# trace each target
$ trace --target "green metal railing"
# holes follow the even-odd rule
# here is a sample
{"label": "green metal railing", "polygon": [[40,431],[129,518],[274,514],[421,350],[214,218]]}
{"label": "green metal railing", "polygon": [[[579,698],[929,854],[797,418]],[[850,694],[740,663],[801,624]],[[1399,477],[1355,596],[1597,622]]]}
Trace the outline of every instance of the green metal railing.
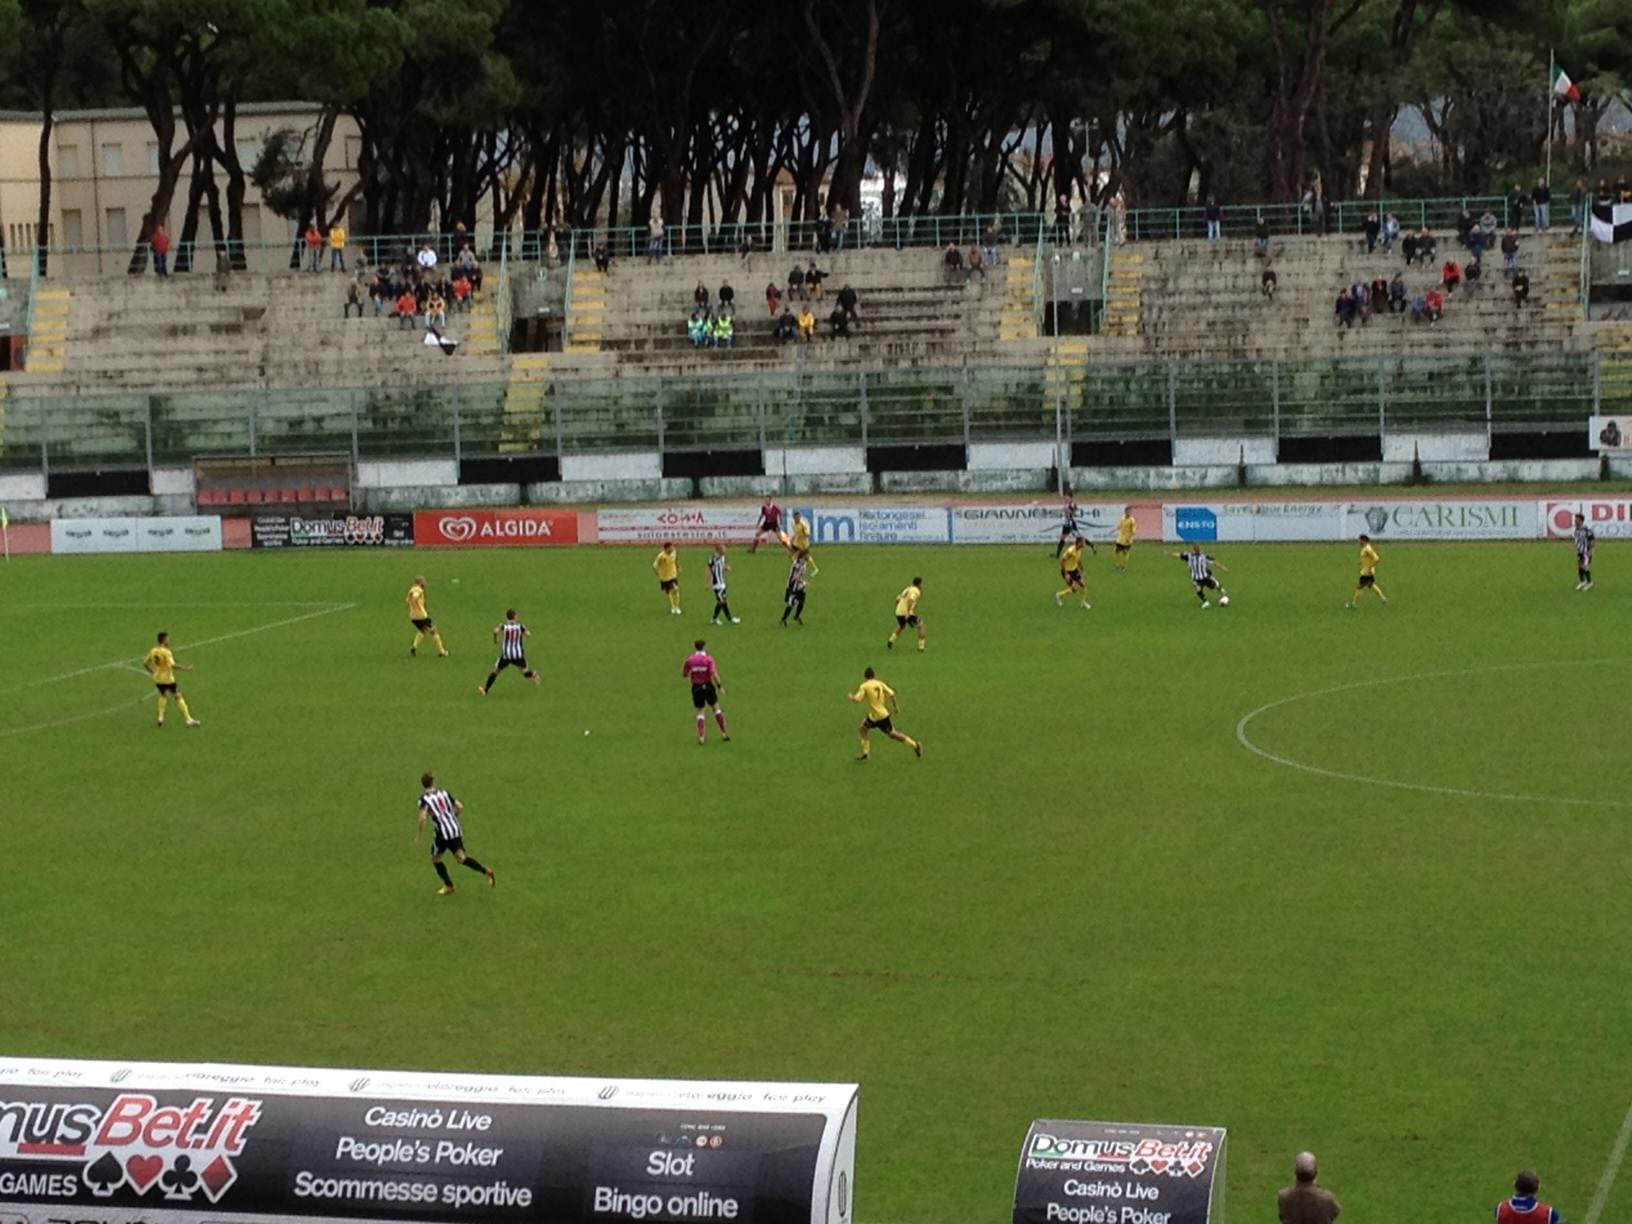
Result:
{"label": "green metal railing", "polygon": [[1044,295],[1044,258],[1045,244],[1043,231],[1039,230],[1034,249],[1033,272],[1031,289],[1033,326],[1038,336],[1043,333],[1046,314]]}
{"label": "green metal railing", "polygon": [[1099,304],[1100,314],[1095,331],[1103,330],[1105,314],[1108,308],[1111,265],[1111,260],[1118,237],[1118,229],[1117,216],[1114,210],[1107,209],[1104,218],[1104,230],[1102,244],[1102,262]]}
{"label": "green metal railing", "polygon": [[535,417],[519,421],[501,383],[80,397],[11,396],[0,470],[49,471],[187,465],[198,455],[337,451],[362,459],[489,456],[512,452],[517,437],[535,437],[540,453],[569,454],[638,449],[666,452],[761,448],[769,438],[795,445],[899,445],[996,441],[1173,441],[1192,436],[1331,437],[1456,430],[1494,433],[1545,430],[1586,440],[1582,422],[1600,406],[1597,354],[1488,353],[1464,356],[1314,360],[1092,363],[1079,380],[1050,380],[1043,366],[811,371],[799,366],[771,376],[693,375],[670,378],[559,379],[546,383]]}
{"label": "green metal railing", "polygon": [[[1506,199],[1499,196],[1464,196],[1439,198],[1332,201],[1329,227],[1306,204],[1288,203],[1225,206],[1221,208],[1223,236],[1231,238],[1250,238],[1255,235],[1260,218],[1268,224],[1272,234],[1283,236],[1327,233],[1357,235],[1370,212],[1376,210],[1380,219],[1392,212],[1405,230],[1426,227],[1438,231],[1454,229],[1461,210],[1466,208],[1475,220],[1487,209],[1505,219]],[[1206,207],[1134,208],[1127,213],[1127,237],[1131,241],[1205,237]],[[1521,221],[1529,222],[1529,204]]]}
{"label": "green metal railing", "polygon": [[513,297],[509,278],[508,261],[509,243],[501,245],[496,293],[494,298],[496,323],[502,352],[509,353],[511,348],[511,333],[513,325]]}
{"label": "green metal railing", "polygon": [[566,269],[563,296],[562,343],[563,349],[570,343],[573,320],[572,302],[576,259],[576,247],[569,249],[566,260]]}

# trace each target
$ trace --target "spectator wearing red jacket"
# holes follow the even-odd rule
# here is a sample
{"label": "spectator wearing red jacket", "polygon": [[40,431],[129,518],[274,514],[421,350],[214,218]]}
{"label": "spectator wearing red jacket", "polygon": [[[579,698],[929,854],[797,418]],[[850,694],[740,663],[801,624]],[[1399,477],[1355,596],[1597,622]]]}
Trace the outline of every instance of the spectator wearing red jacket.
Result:
{"label": "spectator wearing red jacket", "polygon": [[150,238],[150,245],[153,256],[155,274],[160,277],[168,277],[168,256],[170,248],[170,239],[163,223],[161,221],[155,228]]}

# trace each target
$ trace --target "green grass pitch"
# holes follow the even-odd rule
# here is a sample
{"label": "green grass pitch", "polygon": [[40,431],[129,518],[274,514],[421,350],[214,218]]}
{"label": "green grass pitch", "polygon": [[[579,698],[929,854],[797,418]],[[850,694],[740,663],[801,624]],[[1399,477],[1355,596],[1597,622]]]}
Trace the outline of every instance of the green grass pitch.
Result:
{"label": "green grass pitch", "polygon": [[[732,549],[734,627],[710,628],[703,548],[684,549],[685,616],[667,616],[644,550],[284,554],[16,560],[0,571],[6,868],[0,907],[0,1050],[16,1053],[615,1075],[856,1080],[862,1085],[857,1214],[868,1224],[955,1224],[1006,1219],[1018,1149],[1031,1118],[1051,1115],[1229,1126],[1232,1216],[1265,1219],[1302,1146],[1357,1217],[1410,1207],[1424,1219],[1480,1219],[1527,1163],[1570,1217],[1582,1218],[1632,1094],[1627,972],[1632,940],[1626,693],[1632,677],[1632,548],[1604,546],[1593,593],[1577,594],[1569,545],[1382,545],[1389,604],[1350,612],[1352,546],[1219,547],[1233,606],[1200,613],[1181,564],[1142,542],[1125,576],[1090,557],[1091,612],[1053,604],[1058,572],[1046,548],[818,548],[805,629],[777,627],[785,560]],[[467,847],[500,873],[496,893],[456,866],[457,896],[438,899],[426,849],[411,846],[419,772],[430,767],[466,804]],[[172,632],[201,729],[153,728],[145,677],[99,664],[140,655],[159,628]],[[869,663],[896,689],[926,759],[885,741],[858,765],[852,691]],[[697,747],[680,663],[700,634],[718,655],[734,742]],[[512,603],[531,626],[541,689],[508,674],[482,699],[492,627]],[[421,570],[453,657],[408,657],[404,589]],[[884,649],[896,591],[921,573],[930,650]],[[1237,741],[1238,720],[1269,702],[1366,680],[1386,682],[1275,706],[1246,727],[1261,750],[1326,772],[1274,764]],[[1632,1187],[1620,1184],[1603,1218],[1632,1214]]]}

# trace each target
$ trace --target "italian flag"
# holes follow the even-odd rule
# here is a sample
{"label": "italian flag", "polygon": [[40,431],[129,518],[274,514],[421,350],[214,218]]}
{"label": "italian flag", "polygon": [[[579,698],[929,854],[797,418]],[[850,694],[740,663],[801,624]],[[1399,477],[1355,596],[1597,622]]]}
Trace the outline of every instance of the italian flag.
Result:
{"label": "italian flag", "polygon": [[1552,91],[1554,95],[1570,102],[1578,102],[1581,98],[1580,90],[1566,72],[1555,64],[1553,68],[1552,83]]}

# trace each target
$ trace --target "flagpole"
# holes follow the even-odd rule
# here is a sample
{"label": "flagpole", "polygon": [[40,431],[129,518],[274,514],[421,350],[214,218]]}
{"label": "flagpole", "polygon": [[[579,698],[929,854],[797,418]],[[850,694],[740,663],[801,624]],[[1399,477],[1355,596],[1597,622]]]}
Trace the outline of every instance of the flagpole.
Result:
{"label": "flagpole", "polygon": [[9,564],[10,559],[9,540],[9,517],[4,510],[0,508],[0,536],[4,542],[4,554],[5,562]]}
{"label": "flagpole", "polygon": [[1551,167],[1552,143],[1552,119],[1556,62],[1554,49],[1549,49],[1549,70],[1547,76],[1546,101],[1544,135],[1545,147],[1545,179],[1550,190],[1552,182]]}

